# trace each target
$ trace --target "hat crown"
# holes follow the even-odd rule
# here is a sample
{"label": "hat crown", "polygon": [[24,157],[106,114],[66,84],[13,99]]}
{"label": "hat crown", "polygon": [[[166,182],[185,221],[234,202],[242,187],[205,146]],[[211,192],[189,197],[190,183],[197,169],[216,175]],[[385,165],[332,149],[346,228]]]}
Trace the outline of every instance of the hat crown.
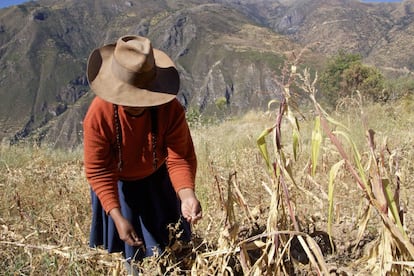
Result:
{"label": "hat crown", "polygon": [[133,73],[141,73],[150,71],[155,67],[155,63],[152,46],[150,41],[148,38],[135,36],[126,36],[120,38],[117,43],[114,52],[114,59],[118,64],[120,66]]}

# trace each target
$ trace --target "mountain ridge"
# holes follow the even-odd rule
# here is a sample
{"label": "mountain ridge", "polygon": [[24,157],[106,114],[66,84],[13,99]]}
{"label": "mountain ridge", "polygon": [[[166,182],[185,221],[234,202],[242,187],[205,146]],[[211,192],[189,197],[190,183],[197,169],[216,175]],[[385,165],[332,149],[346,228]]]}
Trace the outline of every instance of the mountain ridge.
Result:
{"label": "mountain ridge", "polygon": [[94,0],[89,1],[71,0],[40,0],[0,10],[0,123],[0,138],[6,143],[32,138],[39,143],[72,148],[82,143],[82,120],[92,96],[85,75],[86,61],[91,49],[113,42],[123,34],[136,34],[150,37],[155,47],[165,51],[173,58],[180,72],[181,88],[178,97],[185,106],[206,114],[221,113],[216,104],[219,99],[225,99],[227,113],[239,114],[253,108],[264,108],[269,100],[279,97],[280,88],[274,80],[290,53],[312,44],[312,50],[305,55],[304,64],[316,70],[320,69],[326,57],[341,49],[362,54],[365,62],[381,68],[386,74],[411,74],[414,68],[413,37],[414,20],[412,15],[414,10],[414,0],[382,5],[340,0],[331,1],[323,0],[312,1],[228,0],[196,1],[178,0],[136,1]]}

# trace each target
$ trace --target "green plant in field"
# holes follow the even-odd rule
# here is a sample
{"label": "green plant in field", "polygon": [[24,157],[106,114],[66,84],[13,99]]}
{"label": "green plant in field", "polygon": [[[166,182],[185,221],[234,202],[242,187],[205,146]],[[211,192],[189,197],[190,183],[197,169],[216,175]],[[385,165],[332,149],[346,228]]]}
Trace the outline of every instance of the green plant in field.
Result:
{"label": "green plant in field", "polygon": [[225,97],[220,97],[216,99],[215,102],[216,107],[221,111],[222,111],[226,108],[227,104],[227,101]]}
{"label": "green plant in field", "polygon": [[414,81],[413,77],[408,75],[409,76],[405,76],[394,79],[387,80],[386,85],[385,83],[386,89],[386,90],[390,99],[393,100],[399,99],[404,97],[408,97],[409,98],[414,96]]}
{"label": "green plant in field", "polygon": [[198,109],[192,108],[186,112],[186,119],[189,125],[191,126],[195,126],[201,124],[202,119],[201,114]]}

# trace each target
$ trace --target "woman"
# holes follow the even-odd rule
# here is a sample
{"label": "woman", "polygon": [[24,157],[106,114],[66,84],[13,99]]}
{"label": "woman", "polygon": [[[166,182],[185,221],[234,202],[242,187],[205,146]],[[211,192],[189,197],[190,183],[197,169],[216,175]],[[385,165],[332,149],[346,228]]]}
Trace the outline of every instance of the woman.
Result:
{"label": "woman", "polygon": [[162,250],[170,243],[168,226],[172,224],[178,225],[182,232],[180,239],[187,241],[191,238],[189,224],[197,222],[202,216],[201,206],[194,192],[196,168],[197,163],[192,140],[183,108],[176,98],[179,88],[179,76],[173,62],[164,52],[152,48],[151,42],[146,38],[138,36],[123,36],[115,43],[94,50],[88,59],[87,76],[91,89],[96,95],[90,106],[83,122],[84,132],[84,160],[86,176],[91,186],[91,193],[93,214],[90,241],[92,247],[103,245],[110,252],[123,252],[126,258],[140,259],[151,254],[144,248],[158,247]]}

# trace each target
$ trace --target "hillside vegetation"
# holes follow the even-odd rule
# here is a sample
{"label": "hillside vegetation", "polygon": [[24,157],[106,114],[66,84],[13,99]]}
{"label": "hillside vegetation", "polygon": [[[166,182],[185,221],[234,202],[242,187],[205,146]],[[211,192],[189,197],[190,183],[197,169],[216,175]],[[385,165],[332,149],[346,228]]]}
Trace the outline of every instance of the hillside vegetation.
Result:
{"label": "hillside vegetation", "polygon": [[[267,172],[266,165],[258,149],[256,141],[261,132],[275,123],[278,108],[274,105],[269,112],[250,112],[239,118],[229,119],[219,123],[200,124],[195,119],[191,127],[199,162],[197,181],[197,192],[204,208],[204,219],[193,227],[194,235],[191,250],[180,256],[168,251],[165,255],[148,259],[138,265],[144,275],[165,273],[169,274],[218,275],[231,271],[236,275],[240,275],[257,261],[270,234],[266,231],[272,211],[281,207],[272,206],[272,178]],[[84,178],[81,149],[70,152],[32,147],[1,147],[0,174],[1,179],[0,218],[0,270],[6,274],[35,275],[68,274],[97,275],[113,273],[120,276],[125,272],[119,254],[108,255],[102,250],[88,249],[88,237],[90,218],[89,186]],[[381,254],[372,250],[382,235],[383,222],[374,208],[368,217],[364,212],[369,204],[349,172],[344,168],[339,171],[335,181],[332,235],[336,247],[332,255],[322,246],[327,271],[340,275],[349,275],[379,273],[378,269],[383,268]],[[288,184],[289,199],[302,232],[295,231],[291,219],[281,213],[277,224],[282,248],[291,242],[288,238],[300,233],[307,235],[319,231],[328,232],[329,197],[328,192],[329,170],[338,159],[338,153],[323,134],[319,165],[314,176],[308,171],[312,148],[310,144],[313,128],[313,116],[309,109],[300,122],[302,139],[302,145],[297,161],[293,164],[292,173],[297,185]],[[399,179],[399,198],[405,231],[413,244],[414,237],[413,194],[413,175],[414,137],[412,131],[407,131],[414,123],[414,116],[411,102],[404,101],[391,105],[363,105],[368,127],[376,131],[375,140],[380,144],[387,139],[387,150],[398,165],[395,172]],[[358,107],[349,106],[331,115],[339,122],[352,129],[351,136],[364,158],[368,158],[369,152]],[[275,258],[264,254],[269,269],[279,262],[277,268],[284,267],[284,274],[311,275],[324,268],[301,264],[287,251],[276,253]],[[287,158],[293,158],[290,123],[285,122],[282,127],[283,145]],[[394,264],[392,269],[406,275],[413,272],[412,264],[406,263],[397,252],[393,261],[401,261],[400,265]],[[263,263],[258,269],[267,271]]]}
{"label": "hillside vegetation", "polygon": [[82,143],[82,120],[92,97],[85,75],[87,58],[92,49],[114,41],[122,35],[129,34],[148,36],[153,42],[154,47],[162,49],[172,57],[180,72],[181,88],[178,96],[183,105],[200,113],[210,116],[221,112],[221,107],[225,106],[229,115],[242,114],[253,108],[265,111],[268,101],[282,94],[273,77],[280,74],[281,67],[292,52],[297,52],[304,48],[309,50],[303,57],[303,64],[315,71],[322,71],[327,58],[341,50],[361,56],[363,62],[375,67],[388,77],[396,78],[400,77],[413,78],[413,49],[414,4],[412,0],[386,4],[362,3],[356,0],[342,1],[315,0],[310,2],[303,0],[284,1],[262,0],[209,0],[203,1],[181,0],[172,1],[168,0],[151,1],[137,0],[120,1],[110,0],[38,0],[0,10],[0,139],[5,143],[16,143],[27,140],[62,148],[75,148]]}

